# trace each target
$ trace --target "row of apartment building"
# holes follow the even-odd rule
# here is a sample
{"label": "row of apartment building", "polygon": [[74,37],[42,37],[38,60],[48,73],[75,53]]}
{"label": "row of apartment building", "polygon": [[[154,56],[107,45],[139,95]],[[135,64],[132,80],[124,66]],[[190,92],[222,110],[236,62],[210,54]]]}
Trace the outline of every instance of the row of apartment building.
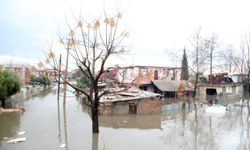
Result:
{"label": "row of apartment building", "polygon": [[[131,66],[123,67],[115,66],[117,67],[112,67],[108,69],[109,71],[109,78],[112,78],[117,80],[117,82],[124,84],[129,84],[133,82],[136,85],[146,84],[151,82],[153,80],[180,80],[180,78],[181,68],[175,67],[170,67],[150,66]],[[107,76],[104,77],[107,78]]]}
{"label": "row of apartment building", "polygon": [[57,74],[54,70],[50,69],[39,69],[34,66],[18,64],[11,64],[7,65],[2,65],[1,64],[0,69],[7,70],[15,74],[18,78],[21,84],[24,85],[30,82],[31,76],[38,76],[43,75],[48,77],[51,81],[55,81]]}

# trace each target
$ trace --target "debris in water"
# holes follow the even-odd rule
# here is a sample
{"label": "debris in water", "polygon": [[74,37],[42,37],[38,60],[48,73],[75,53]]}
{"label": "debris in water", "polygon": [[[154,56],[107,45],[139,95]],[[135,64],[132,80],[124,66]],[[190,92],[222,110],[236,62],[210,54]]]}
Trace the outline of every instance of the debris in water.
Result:
{"label": "debris in water", "polygon": [[2,140],[6,140],[10,138],[7,137],[3,137]]}
{"label": "debris in water", "polygon": [[66,144],[62,144],[61,143],[60,148],[62,148],[66,147]]}
{"label": "debris in water", "polygon": [[226,111],[226,107],[218,105],[212,105],[214,106],[207,107],[206,110],[207,113],[225,113]]}
{"label": "debris in water", "polygon": [[19,135],[23,135],[27,133],[26,131],[21,131],[17,133]]}
{"label": "debris in water", "polygon": [[237,102],[233,105],[235,106],[239,106],[242,107],[243,105],[243,107],[246,106],[247,106],[247,102],[245,101],[239,101],[241,102]]}
{"label": "debris in water", "polygon": [[12,139],[8,141],[6,142],[10,144],[15,144],[21,142],[26,141],[26,140],[25,136],[24,138],[20,138]]}
{"label": "debris in water", "polygon": [[24,113],[25,111],[25,109],[23,108],[7,108],[5,109],[0,107],[0,113],[6,113],[15,112]]}

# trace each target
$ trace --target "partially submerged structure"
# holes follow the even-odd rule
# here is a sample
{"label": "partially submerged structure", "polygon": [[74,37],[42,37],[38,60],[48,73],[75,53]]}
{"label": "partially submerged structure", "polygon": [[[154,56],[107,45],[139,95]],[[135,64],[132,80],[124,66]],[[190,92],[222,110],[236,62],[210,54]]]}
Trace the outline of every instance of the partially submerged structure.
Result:
{"label": "partially submerged structure", "polygon": [[161,95],[159,94],[154,93],[140,90],[135,88],[131,88],[131,89],[113,94],[108,94],[110,95],[103,96],[100,102],[99,110],[100,114],[105,115],[114,114],[118,115],[131,114],[148,114],[157,113],[161,112],[161,107],[163,103],[161,99]]}
{"label": "partially submerged structure", "polygon": [[140,87],[140,89],[147,91],[148,91],[160,94],[164,96],[165,97],[179,97],[184,95],[188,96],[192,95],[191,94],[194,90],[193,84],[191,82],[183,80],[176,81],[172,80],[154,80],[150,82],[152,83],[146,84],[142,84]]}
{"label": "partially submerged structure", "polygon": [[248,77],[241,74],[239,75],[230,75],[229,77],[228,73],[216,73],[218,74],[209,75],[208,78],[209,80],[205,82],[201,82],[198,84],[197,93],[199,94],[199,98],[203,100],[206,100],[210,101],[217,98],[218,95],[223,96],[233,96],[233,97],[237,96],[239,97],[243,90],[243,86],[242,85],[243,79],[245,79]]}
{"label": "partially submerged structure", "polygon": [[240,83],[233,83],[229,84],[200,84],[198,89],[198,93],[201,100],[210,100],[216,98],[217,98],[218,95],[223,96],[231,97],[235,97],[239,98],[242,93],[244,89],[243,90],[243,85]]}

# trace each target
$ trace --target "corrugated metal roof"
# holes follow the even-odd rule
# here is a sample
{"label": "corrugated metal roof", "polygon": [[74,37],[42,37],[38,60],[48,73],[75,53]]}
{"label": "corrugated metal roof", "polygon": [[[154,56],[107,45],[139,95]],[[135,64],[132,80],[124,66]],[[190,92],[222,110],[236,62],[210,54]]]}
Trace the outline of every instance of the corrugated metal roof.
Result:
{"label": "corrugated metal roof", "polygon": [[193,85],[189,82],[184,80],[179,81],[169,80],[155,80],[151,82],[160,90],[164,92],[177,92],[179,87],[182,86],[184,87],[184,91],[193,91],[194,89]]}

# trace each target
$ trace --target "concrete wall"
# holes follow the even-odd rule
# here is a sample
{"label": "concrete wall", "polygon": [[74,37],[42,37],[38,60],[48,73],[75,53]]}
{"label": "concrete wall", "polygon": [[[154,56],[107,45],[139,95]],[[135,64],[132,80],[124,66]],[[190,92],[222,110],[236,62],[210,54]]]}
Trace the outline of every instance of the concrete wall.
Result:
{"label": "concrete wall", "polygon": [[218,95],[219,94],[223,95],[230,94],[241,94],[243,90],[243,86],[239,84],[240,85],[223,85],[213,86],[215,85],[211,86],[207,85],[208,86],[200,86],[198,90],[198,94],[200,98],[206,97],[206,89],[210,88],[211,89],[216,89]]}
{"label": "concrete wall", "polygon": [[99,107],[99,111],[101,115],[111,115],[109,114],[120,115],[131,114],[130,109],[130,105],[135,105],[136,107],[136,114],[149,114],[161,112],[161,107],[163,103],[163,102],[160,98],[156,97],[152,98],[149,98],[137,100],[121,101],[114,102],[109,104],[105,104]]}
{"label": "concrete wall", "polygon": [[160,99],[155,99],[154,98],[150,99],[144,100],[139,103],[138,102],[137,113],[140,114],[144,114],[157,113],[161,112],[161,107],[163,103],[164,102]]}

